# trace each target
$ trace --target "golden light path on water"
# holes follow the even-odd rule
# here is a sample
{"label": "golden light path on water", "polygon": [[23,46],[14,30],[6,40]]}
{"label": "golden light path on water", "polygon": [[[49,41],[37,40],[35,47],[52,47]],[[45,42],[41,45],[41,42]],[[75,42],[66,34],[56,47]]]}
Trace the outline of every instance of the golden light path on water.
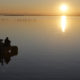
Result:
{"label": "golden light path on water", "polygon": [[66,16],[61,16],[61,26],[62,32],[65,32],[66,28]]}

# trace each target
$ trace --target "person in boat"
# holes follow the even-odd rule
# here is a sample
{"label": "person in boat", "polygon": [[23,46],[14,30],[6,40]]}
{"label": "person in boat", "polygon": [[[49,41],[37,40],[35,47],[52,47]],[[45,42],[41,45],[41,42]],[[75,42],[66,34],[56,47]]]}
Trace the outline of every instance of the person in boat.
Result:
{"label": "person in boat", "polygon": [[11,42],[7,36],[4,42],[4,45],[7,46],[11,46]]}

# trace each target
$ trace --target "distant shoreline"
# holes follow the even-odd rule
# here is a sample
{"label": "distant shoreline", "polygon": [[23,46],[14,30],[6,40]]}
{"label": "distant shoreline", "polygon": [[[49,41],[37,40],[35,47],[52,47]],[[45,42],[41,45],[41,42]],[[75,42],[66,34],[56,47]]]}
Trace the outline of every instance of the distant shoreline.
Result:
{"label": "distant shoreline", "polygon": [[0,16],[80,16],[80,15],[36,15],[30,14],[32,15],[28,14],[27,15],[19,14],[21,15],[17,14],[0,14]]}

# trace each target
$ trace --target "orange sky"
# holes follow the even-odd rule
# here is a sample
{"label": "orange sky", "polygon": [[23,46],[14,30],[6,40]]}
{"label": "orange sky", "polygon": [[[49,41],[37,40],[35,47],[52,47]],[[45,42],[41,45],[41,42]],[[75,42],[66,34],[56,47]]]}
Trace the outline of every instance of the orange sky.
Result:
{"label": "orange sky", "polygon": [[67,15],[80,15],[80,3],[79,5],[80,1],[80,0],[4,0],[0,1],[0,13],[16,14],[32,14],[47,15],[61,15],[64,13],[59,10],[61,9],[59,9],[62,4],[64,4],[68,6],[68,9],[66,13],[64,14]]}

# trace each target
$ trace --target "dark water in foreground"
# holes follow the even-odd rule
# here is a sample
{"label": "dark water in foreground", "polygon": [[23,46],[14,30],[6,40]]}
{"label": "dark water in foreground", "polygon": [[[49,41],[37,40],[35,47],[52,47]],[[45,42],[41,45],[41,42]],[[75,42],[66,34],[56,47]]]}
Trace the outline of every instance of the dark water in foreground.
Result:
{"label": "dark water in foreground", "polygon": [[13,46],[17,46],[18,47],[18,51],[17,55],[14,55],[10,57],[7,57],[7,59],[10,58],[8,64],[5,63],[5,59],[3,62],[4,63],[2,67],[2,65],[0,65],[0,79],[3,80],[80,80],[80,18],[79,16],[75,17],[76,16],[70,17],[63,16],[61,17],[57,16],[51,17],[52,16],[44,17],[24,17],[17,16],[15,17],[11,17],[7,16],[5,17],[0,17],[0,39],[4,39],[8,36],[11,41],[11,45]]}

